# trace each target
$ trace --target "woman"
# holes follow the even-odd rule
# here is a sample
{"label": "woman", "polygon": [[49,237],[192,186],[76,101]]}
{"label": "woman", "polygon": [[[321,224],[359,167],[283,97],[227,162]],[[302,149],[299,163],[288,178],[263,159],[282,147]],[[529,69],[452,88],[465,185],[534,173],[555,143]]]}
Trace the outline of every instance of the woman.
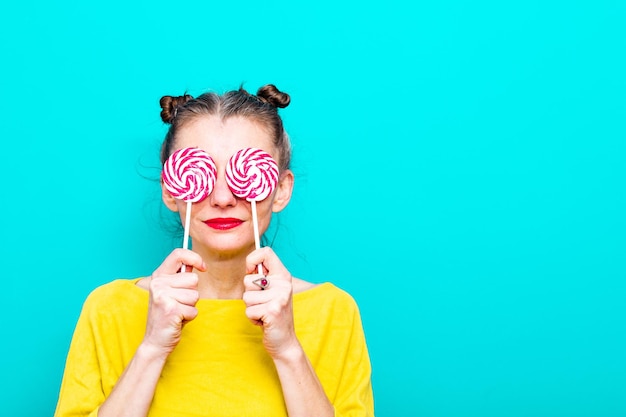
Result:
{"label": "woman", "polygon": [[[149,277],[113,281],[94,290],[85,302],[70,347],[55,416],[256,416],[322,417],[327,416],[373,416],[370,362],[357,306],[348,294],[329,283],[316,285],[293,277],[270,247],[255,249],[251,203],[232,194],[225,179],[225,167],[230,157],[243,148],[259,148],[270,154],[279,166],[279,182],[270,197],[256,204],[260,234],[267,230],[272,214],[285,209],[291,197],[295,175],[289,170],[291,147],[277,108],[287,107],[291,98],[269,84],[252,96],[242,88],[219,95],[210,92],[197,97],[163,97],[161,117],[170,127],[161,149],[162,163],[177,149],[190,147],[205,150],[214,160],[218,171],[215,186],[207,198],[191,205],[189,233],[193,250],[175,249]],[[163,203],[184,220],[187,204],[175,198],[162,186]],[[259,287],[257,265],[262,265],[268,288]]]}

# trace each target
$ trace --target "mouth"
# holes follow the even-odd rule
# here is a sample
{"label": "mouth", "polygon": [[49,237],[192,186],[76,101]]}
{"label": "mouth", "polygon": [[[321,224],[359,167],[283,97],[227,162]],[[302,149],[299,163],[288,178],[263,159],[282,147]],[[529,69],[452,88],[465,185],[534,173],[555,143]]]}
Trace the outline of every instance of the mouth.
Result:
{"label": "mouth", "polygon": [[203,222],[210,227],[217,230],[228,230],[236,227],[242,224],[243,222],[242,220],[235,218],[212,218]]}

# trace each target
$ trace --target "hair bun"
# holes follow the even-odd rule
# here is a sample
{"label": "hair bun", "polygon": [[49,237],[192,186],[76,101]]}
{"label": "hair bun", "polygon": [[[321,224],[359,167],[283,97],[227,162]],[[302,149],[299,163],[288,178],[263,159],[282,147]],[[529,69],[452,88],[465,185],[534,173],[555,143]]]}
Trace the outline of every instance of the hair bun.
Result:
{"label": "hair bun", "polygon": [[189,101],[194,98],[190,95],[186,94],[182,96],[163,96],[160,100],[160,105],[162,109],[160,114],[162,121],[166,123],[171,124],[176,116],[178,108],[185,105]]}
{"label": "hair bun", "polygon": [[278,108],[284,108],[288,106],[290,102],[290,97],[289,95],[278,90],[276,86],[272,84],[268,84],[258,89],[257,93],[257,97],[266,102]]}

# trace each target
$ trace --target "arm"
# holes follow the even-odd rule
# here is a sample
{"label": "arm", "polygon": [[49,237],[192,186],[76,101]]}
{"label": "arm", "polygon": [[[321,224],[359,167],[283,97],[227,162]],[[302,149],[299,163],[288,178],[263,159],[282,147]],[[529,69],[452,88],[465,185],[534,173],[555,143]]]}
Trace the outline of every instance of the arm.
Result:
{"label": "arm", "polygon": [[[255,272],[255,264],[263,264],[270,286],[262,292],[252,282],[259,277],[255,274],[246,276],[244,300],[247,306],[246,313],[252,322],[262,327],[264,337],[263,342],[268,353],[273,359],[282,387],[284,399],[290,417],[321,416],[350,417],[374,417],[374,406],[371,379],[371,366],[358,306],[348,294],[342,292],[328,305],[333,311],[327,319],[334,330],[328,333],[329,339],[319,340],[319,346],[323,348],[324,354],[319,375],[314,369],[295,333],[293,312],[291,276],[269,247],[251,253],[248,258],[248,273]],[[326,325],[320,321],[319,326]]]}
{"label": "arm", "polygon": [[318,377],[334,409],[335,417],[373,417],[374,411],[373,393],[371,382],[371,366],[364,332],[357,304],[349,294],[334,287],[326,285],[324,290],[318,290],[316,296],[308,296],[304,304],[298,304],[298,322],[301,326],[298,335],[302,334],[302,347],[308,355]]}
{"label": "arm", "polygon": [[287,271],[273,251],[267,247],[255,251],[248,256],[247,269],[249,273],[254,272],[257,265],[262,264],[267,271],[266,277],[270,282],[269,288],[262,291],[252,282],[260,276],[255,274],[247,275],[244,281],[246,291],[243,298],[247,306],[246,314],[253,323],[262,327],[264,335],[263,344],[274,362],[280,380],[289,417],[334,417],[334,410],[310,362],[296,337],[294,326],[292,297],[293,291],[291,274]]}
{"label": "arm", "polygon": [[142,343],[139,347],[110,394],[98,411],[98,417],[115,416],[147,416],[161,372],[167,358],[167,354],[148,345]]}
{"label": "arm", "polygon": [[94,323],[98,320],[92,318],[99,307],[88,301],[77,326],[68,357],[55,417],[84,416],[128,416],[145,417],[148,413],[161,372],[167,358],[179,342],[183,325],[187,321],[193,320],[198,315],[194,304],[198,301],[197,282],[197,275],[192,273],[176,273],[183,264],[203,270],[204,266],[200,257],[194,252],[176,249],[150,277],[148,316],[144,338],[108,396],[104,392],[98,352],[99,347],[94,334]]}
{"label": "arm", "polygon": [[289,416],[294,417],[316,416],[320,417],[327,416],[331,417],[335,415],[334,409],[326,395],[320,382],[312,366],[303,349],[298,344],[292,350],[274,358],[274,362],[280,379]]}

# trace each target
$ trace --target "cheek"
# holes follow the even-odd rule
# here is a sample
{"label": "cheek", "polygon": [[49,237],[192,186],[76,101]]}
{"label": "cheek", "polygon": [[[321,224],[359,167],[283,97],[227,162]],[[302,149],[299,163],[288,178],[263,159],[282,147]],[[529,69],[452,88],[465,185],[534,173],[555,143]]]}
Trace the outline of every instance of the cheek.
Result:
{"label": "cheek", "polygon": [[190,215],[192,217],[201,211],[205,200],[201,202],[188,205],[188,203],[181,200],[176,199],[175,202],[176,208],[181,220],[181,224],[185,225],[184,224],[188,208],[192,209],[191,210]]}
{"label": "cheek", "polygon": [[176,207],[181,216],[184,216],[186,212],[187,208],[187,203],[181,200],[176,199],[175,201]]}
{"label": "cheek", "polygon": [[259,226],[267,227],[269,224],[273,213],[272,211],[273,195],[261,202],[256,202],[256,208],[259,224]]}

